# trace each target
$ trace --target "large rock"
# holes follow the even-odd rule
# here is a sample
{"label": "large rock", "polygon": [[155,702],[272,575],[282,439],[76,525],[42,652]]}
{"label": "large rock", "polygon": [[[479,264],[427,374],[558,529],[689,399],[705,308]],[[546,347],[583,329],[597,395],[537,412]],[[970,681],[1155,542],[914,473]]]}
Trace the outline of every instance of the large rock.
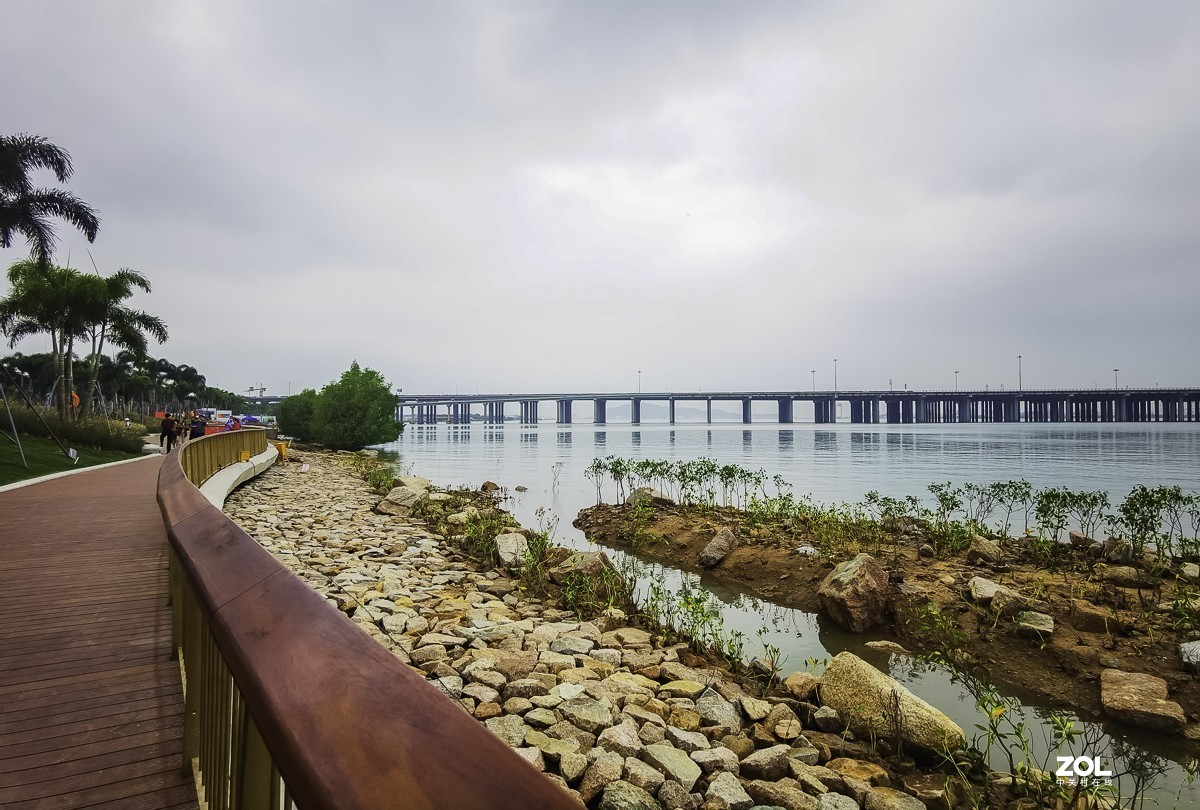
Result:
{"label": "large rock", "polygon": [[1185,671],[1193,673],[1200,673],[1200,641],[1191,641],[1180,644],[1180,653],[1182,661],[1182,666]]}
{"label": "large rock", "polygon": [[1186,722],[1182,709],[1178,703],[1168,700],[1168,685],[1164,679],[1144,673],[1129,673],[1114,669],[1104,669],[1101,674],[1101,703],[1106,713],[1115,720],[1168,734],[1174,734],[1180,731]]}
{"label": "large rock", "polygon": [[690,792],[702,773],[700,767],[689,758],[687,754],[666,744],[657,744],[644,747],[641,756],[644,761],[661,772],[668,778],[679,783]]}
{"label": "large rock", "polygon": [[737,545],[737,540],[730,528],[722,528],[705,547],[700,553],[698,562],[702,567],[713,568],[720,564],[724,559]]}
{"label": "large rock", "polygon": [[595,758],[584,774],[578,789],[585,802],[589,802],[604,789],[607,785],[620,779],[624,769],[624,759],[618,754],[610,752],[604,752]]}
{"label": "large rock", "polygon": [[879,564],[869,554],[861,553],[855,557],[838,565],[819,586],[818,595],[824,611],[842,627],[853,632],[863,632],[883,624],[891,608],[892,595],[887,575]]}
{"label": "large rock", "polygon": [[1080,632],[1103,633],[1123,633],[1127,628],[1127,622],[1123,621],[1110,610],[1097,606],[1090,602],[1080,599],[1074,599],[1072,603],[1071,612],[1068,618],[1070,625]]}
{"label": "large rock", "polygon": [[753,779],[760,779],[774,782],[788,775],[788,764],[790,749],[788,745],[777,745],[769,748],[758,750],[743,759],[740,764],[740,774],[746,778]]}
{"label": "large rock", "polygon": [[707,726],[725,726],[733,730],[739,729],[741,725],[740,715],[736,707],[713,689],[706,689],[704,693],[696,700],[695,704],[701,720]]}
{"label": "large rock", "polygon": [[966,559],[968,563],[994,565],[1002,562],[1003,552],[998,544],[979,535],[973,535],[966,553]]}
{"label": "large rock", "polygon": [[564,718],[578,728],[595,735],[613,724],[611,705],[607,699],[597,700],[586,697],[577,697],[559,704],[557,709]]}
{"label": "large rock", "polygon": [[376,511],[383,514],[399,516],[409,516],[414,508],[427,494],[426,490],[401,485],[395,487],[376,505]]}
{"label": "large rock", "polygon": [[616,781],[606,785],[597,810],[659,810],[660,806],[657,800],[649,793],[640,787],[625,781]]}
{"label": "large rock", "polygon": [[415,490],[427,492],[431,489],[432,484],[430,480],[426,478],[417,476],[402,476],[394,477],[394,486],[399,487],[407,487]]}
{"label": "large rock", "polygon": [[967,589],[969,597],[972,601],[986,607],[991,607],[993,611],[1003,616],[1011,616],[1029,607],[1029,601],[1018,592],[982,577],[976,576],[970,579],[967,584]]}
{"label": "large rock", "polygon": [[804,793],[798,782],[789,778],[785,778],[775,782],[771,782],[763,780],[753,780],[746,787],[749,794],[758,804],[771,807],[781,807],[787,810],[817,810],[817,799]]}
{"label": "large rock", "polygon": [[1138,588],[1147,587],[1151,584],[1141,572],[1131,566],[1117,565],[1097,569],[1098,577],[1103,581],[1119,587]]}
{"label": "large rock", "polygon": [[626,498],[626,505],[632,506],[636,506],[642,503],[648,503],[653,506],[670,506],[675,505],[674,501],[659,490],[648,487],[638,487]]}
{"label": "large rock", "polygon": [[610,592],[608,585],[610,582],[619,590],[623,588],[623,580],[620,574],[604,552],[600,551],[588,552],[577,551],[571,553],[550,568],[549,575],[552,582],[561,585],[580,576],[596,584],[596,598],[603,603],[618,595]]}
{"label": "large rock", "polygon": [[754,804],[753,800],[733,774],[728,772],[721,772],[709,785],[705,797],[709,800],[718,799],[722,801],[732,810],[749,810]]}
{"label": "large rock", "polygon": [[643,747],[639,737],[639,726],[631,719],[626,719],[623,723],[605,729],[599,734],[597,745],[606,750],[620,754],[624,757],[636,757]]}
{"label": "large rock", "polygon": [[821,693],[823,704],[834,709],[855,734],[889,739],[898,731],[906,744],[928,751],[941,752],[958,747],[965,739],[964,731],[942,712],[912,693],[902,685],[852,653],[842,651],[826,666],[821,681]]}
{"label": "large rock", "polygon": [[1043,641],[1053,633],[1054,623],[1052,616],[1043,613],[1032,611],[1024,611],[1017,614],[1016,619],[1016,634],[1037,640]]}
{"label": "large rock", "polygon": [[524,535],[517,533],[506,533],[498,535],[495,539],[496,550],[500,563],[510,568],[519,567],[524,565],[528,551],[528,540]]}

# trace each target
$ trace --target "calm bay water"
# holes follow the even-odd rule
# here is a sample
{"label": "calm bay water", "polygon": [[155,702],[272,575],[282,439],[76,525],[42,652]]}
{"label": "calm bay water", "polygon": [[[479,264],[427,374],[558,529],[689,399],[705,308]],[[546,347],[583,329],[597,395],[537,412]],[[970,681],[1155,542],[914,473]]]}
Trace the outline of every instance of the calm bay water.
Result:
{"label": "calm bay water", "polygon": [[[556,538],[567,545],[584,549],[590,545],[570,524],[579,510],[596,503],[595,487],[582,473],[595,457],[609,456],[679,460],[707,457],[783,477],[798,495],[810,494],[820,502],[858,501],[871,489],[892,497],[927,496],[927,485],[934,482],[979,483],[1024,478],[1036,487],[1063,486],[1076,490],[1105,490],[1115,505],[1136,485],[1178,485],[1186,491],[1200,491],[1200,432],[1195,425],[1158,424],[1070,425],[964,425],[662,424],[542,425],[408,425],[399,441],[383,449],[397,454],[399,467],[432,479],[437,485],[478,485],[489,479],[513,492],[518,485],[529,488],[507,505],[524,526],[538,526],[537,510],[544,507],[558,520]],[[887,671],[970,731],[980,719],[972,697],[945,672],[914,664],[910,659],[876,654],[861,647],[872,636],[851,636],[810,614],[765,603],[706,577],[697,580],[722,604],[726,628],[743,631],[748,655],[762,653],[760,641],[779,646],[786,656],[785,673],[804,667],[806,659],[820,660],[849,649]],[[1106,747],[1128,745],[1130,754],[1161,757],[1168,770],[1154,792],[1161,804],[1200,805],[1200,788],[1187,784],[1177,763],[1186,755],[1179,742],[1111,729],[1114,736],[1073,754],[1116,754]],[[1044,730],[1049,710],[1029,695],[1015,695],[1024,701],[1023,715],[1034,728]],[[644,578],[660,578],[673,588],[694,575],[641,563]],[[604,493],[609,502],[615,497],[610,485]]]}

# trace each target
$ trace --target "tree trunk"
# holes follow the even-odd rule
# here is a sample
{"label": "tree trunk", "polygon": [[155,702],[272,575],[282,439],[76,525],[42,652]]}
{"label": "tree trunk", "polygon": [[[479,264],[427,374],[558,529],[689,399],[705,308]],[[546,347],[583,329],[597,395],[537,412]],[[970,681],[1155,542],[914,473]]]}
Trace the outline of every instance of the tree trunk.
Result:
{"label": "tree trunk", "polygon": [[64,400],[64,407],[70,404],[74,390],[74,365],[73,354],[74,338],[72,337],[67,340],[66,349],[64,356],[64,363],[66,371],[65,378],[65,383],[63,391]]}
{"label": "tree trunk", "polygon": [[63,359],[59,337],[57,331],[51,331],[52,345],[52,356],[54,365],[55,379],[56,404],[59,417],[65,421],[67,397],[65,393],[65,380]]}

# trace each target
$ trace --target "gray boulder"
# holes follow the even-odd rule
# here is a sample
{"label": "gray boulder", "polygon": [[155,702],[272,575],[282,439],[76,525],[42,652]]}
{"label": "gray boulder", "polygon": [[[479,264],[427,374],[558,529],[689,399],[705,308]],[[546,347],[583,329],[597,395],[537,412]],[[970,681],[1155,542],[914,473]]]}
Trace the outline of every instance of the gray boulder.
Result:
{"label": "gray boulder", "polygon": [[616,781],[606,785],[597,810],[659,810],[660,806],[653,796],[638,786],[625,781]]}
{"label": "gray boulder", "polygon": [[1200,673],[1200,640],[1182,643],[1180,646],[1180,653],[1184,670],[1193,673]]}
{"label": "gray boulder", "polygon": [[1106,714],[1118,721],[1168,734],[1178,733],[1187,721],[1179,704],[1168,699],[1168,685],[1164,679],[1144,673],[1129,673],[1114,669],[1104,669],[1101,674],[1101,703]]}
{"label": "gray boulder", "polygon": [[626,505],[632,506],[636,506],[642,503],[648,503],[654,506],[668,506],[675,505],[674,501],[663,493],[655,489],[648,487],[638,487],[626,498]]}
{"label": "gray boulder", "polygon": [[837,623],[851,632],[864,632],[884,623],[892,605],[892,595],[887,575],[879,564],[869,554],[861,553],[855,557],[838,565],[823,581],[818,590],[818,596],[824,611]]}
{"label": "gray boulder", "polygon": [[496,551],[499,562],[509,568],[520,567],[524,565],[528,551],[528,540],[524,535],[517,533],[506,533],[498,535],[495,539]]}
{"label": "gray boulder", "polygon": [[736,537],[729,528],[722,528],[705,547],[701,552],[698,561],[701,566],[707,568],[713,568],[720,564],[724,559],[737,545]]}
{"label": "gray boulder", "polygon": [[888,739],[898,731],[906,744],[926,751],[940,752],[958,747],[965,739],[963,730],[942,712],[912,693],[905,687],[852,653],[842,652],[833,658],[824,671],[821,681],[822,704],[834,709],[855,734]]}
{"label": "gray boulder", "polygon": [[416,505],[427,495],[427,491],[407,486],[396,486],[377,504],[375,510],[380,513],[397,516],[409,516]]}
{"label": "gray boulder", "polygon": [[749,810],[754,804],[753,800],[733,774],[727,771],[723,771],[711,782],[705,795],[706,800],[720,799],[732,810]]}
{"label": "gray boulder", "polygon": [[1003,553],[998,544],[979,535],[973,535],[966,553],[966,559],[968,563],[993,565],[1002,562]]}

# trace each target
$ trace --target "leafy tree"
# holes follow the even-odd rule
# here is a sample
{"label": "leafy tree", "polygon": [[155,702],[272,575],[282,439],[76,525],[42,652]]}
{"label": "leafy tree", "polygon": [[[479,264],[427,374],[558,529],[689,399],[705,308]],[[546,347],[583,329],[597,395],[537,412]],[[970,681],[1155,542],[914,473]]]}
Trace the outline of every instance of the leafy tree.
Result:
{"label": "leafy tree", "polygon": [[83,232],[89,242],[94,241],[99,229],[99,221],[95,211],[73,194],[59,189],[33,188],[29,172],[38,169],[47,169],[53,172],[59,183],[66,183],[73,170],[70,155],[41,136],[19,135],[0,135],[0,247],[11,247],[13,237],[18,234],[25,236],[31,247],[31,256],[38,266],[48,266],[57,237],[51,224],[51,218],[63,219]]}
{"label": "leafy tree", "polygon": [[337,382],[326,385],[317,398],[313,416],[312,426],[318,440],[329,448],[355,450],[371,445],[394,441],[400,434],[402,426],[395,418],[396,398],[384,378],[374,370],[360,368],[356,360]]}
{"label": "leafy tree", "polygon": [[168,337],[166,325],[159,317],[125,306],[124,302],[138,290],[150,293],[151,285],[143,275],[130,269],[121,269],[111,276],[87,275],[80,278],[85,288],[83,304],[87,336],[91,339],[92,349],[89,365],[89,376],[82,403],[81,415],[88,415],[99,370],[99,364],[106,341],[123,348],[137,356],[146,356],[148,335],[161,345]]}
{"label": "leafy tree", "polygon": [[0,328],[9,339],[10,348],[25,337],[47,332],[51,339],[51,353],[54,359],[59,416],[66,417],[74,338],[82,331],[80,274],[73,269],[39,264],[31,259],[15,262],[9,269],[7,276],[12,288],[7,296],[0,301]]}
{"label": "leafy tree", "polygon": [[317,391],[311,389],[306,389],[296,394],[288,397],[281,402],[278,407],[278,421],[279,427],[283,433],[306,440],[311,440],[315,438],[312,423],[318,397]]}

